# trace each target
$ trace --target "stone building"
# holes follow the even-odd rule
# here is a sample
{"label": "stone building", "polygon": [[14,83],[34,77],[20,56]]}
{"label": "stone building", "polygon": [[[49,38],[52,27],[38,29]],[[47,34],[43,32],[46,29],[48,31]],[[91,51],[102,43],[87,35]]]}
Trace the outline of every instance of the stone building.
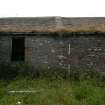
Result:
{"label": "stone building", "polygon": [[92,18],[94,17],[88,18],[75,18],[55,17],[37,17],[35,18],[0,18],[0,62],[7,62],[11,63],[18,62],[27,62],[35,66],[35,67],[39,67],[44,66],[48,68],[53,68],[58,67],[68,69],[73,68],[77,69],[82,68],[95,68],[103,70],[105,69],[105,18]]}

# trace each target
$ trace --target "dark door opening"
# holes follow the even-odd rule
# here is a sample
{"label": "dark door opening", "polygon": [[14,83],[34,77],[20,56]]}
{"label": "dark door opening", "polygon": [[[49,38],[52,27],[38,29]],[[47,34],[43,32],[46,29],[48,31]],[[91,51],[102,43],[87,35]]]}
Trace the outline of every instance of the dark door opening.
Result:
{"label": "dark door opening", "polygon": [[24,41],[24,37],[13,37],[12,40],[12,53],[11,60],[14,61],[24,61],[25,54],[24,50],[25,48]]}

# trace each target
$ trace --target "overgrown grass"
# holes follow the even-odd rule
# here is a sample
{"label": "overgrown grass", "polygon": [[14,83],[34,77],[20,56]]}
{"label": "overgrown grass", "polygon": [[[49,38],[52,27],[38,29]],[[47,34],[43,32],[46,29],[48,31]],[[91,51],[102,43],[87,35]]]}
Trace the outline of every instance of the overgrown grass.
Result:
{"label": "overgrown grass", "polygon": [[[34,79],[36,80],[28,79],[24,79],[21,78],[14,80],[8,83],[4,82],[0,82],[0,105],[18,105],[18,102],[21,102],[21,105],[105,105],[105,83],[93,81],[76,81],[58,80],[53,80],[53,81],[46,79]],[[30,90],[39,91],[36,93],[9,93],[7,92],[11,90]],[[101,87],[100,85],[101,83]]]}
{"label": "overgrown grass", "polygon": [[[95,70],[85,70],[71,71],[69,76],[67,72],[68,71],[61,69],[57,68],[52,70],[52,69],[49,70],[44,67],[45,68],[42,68],[36,69],[31,66],[27,64],[13,64],[15,65],[7,64],[1,64],[0,67],[0,105],[105,105],[105,75],[104,71],[102,72]],[[10,93],[7,91],[13,91],[11,90],[18,91],[23,91],[27,90],[34,91],[38,91],[35,93]]]}

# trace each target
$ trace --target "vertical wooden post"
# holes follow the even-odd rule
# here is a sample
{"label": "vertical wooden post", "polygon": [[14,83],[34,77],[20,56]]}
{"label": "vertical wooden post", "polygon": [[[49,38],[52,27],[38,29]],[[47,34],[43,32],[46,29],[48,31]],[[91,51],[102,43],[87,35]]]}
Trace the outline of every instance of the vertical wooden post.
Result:
{"label": "vertical wooden post", "polygon": [[[71,45],[69,43],[68,48],[68,56],[70,56],[71,50]],[[70,77],[70,71],[71,67],[69,63],[68,64],[68,74]]]}

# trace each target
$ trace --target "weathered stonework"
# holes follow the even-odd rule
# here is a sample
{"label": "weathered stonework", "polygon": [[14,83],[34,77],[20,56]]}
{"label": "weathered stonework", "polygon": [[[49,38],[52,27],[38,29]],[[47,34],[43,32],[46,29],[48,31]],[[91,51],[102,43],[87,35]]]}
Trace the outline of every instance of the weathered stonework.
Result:
{"label": "weathered stonework", "polygon": [[7,36],[5,37],[1,36],[3,37],[0,37],[0,62],[9,62],[11,57],[11,38]]}
{"label": "weathered stonework", "polygon": [[[67,69],[68,65],[72,65],[70,66],[76,68],[82,67],[89,68],[95,68],[104,69],[105,67],[105,39],[104,37],[90,36],[86,37],[82,36],[78,37],[36,37],[32,36],[34,37],[26,37],[26,61],[30,62],[34,65],[38,66],[43,65],[45,65],[49,67],[59,67]],[[69,44],[70,46],[70,55],[68,54],[69,48]]]}
{"label": "weathered stonework", "polygon": [[[44,66],[48,68],[53,68],[60,67],[58,68],[68,69],[68,65],[70,65],[71,69],[78,69],[83,68],[87,69],[92,68],[104,70],[105,68],[105,37],[103,36],[94,36],[96,35],[90,36],[85,36],[82,35],[78,36],[65,37],[55,36],[57,37],[49,36],[25,36],[25,62],[27,62],[33,65],[34,65],[34,67],[38,68],[42,66]],[[12,38],[11,36],[4,36],[0,37],[0,62],[11,62],[11,58]]]}
{"label": "weathered stonework", "polygon": [[24,37],[25,41],[25,57],[24,62],[27,62],[33,65],[37,68],[45,66],[49,69],[59,67],[59,68],[75,70],[82,69],[91,69],[104,70],[105,68],[105,18],[75,18],[55,17],[45,17],[41,18],[37,17],[38,18],[6,18],[8,19],[1,18],[0,21],[0,63],[3,62],[10,62],[12,63],[11,59],[12,43],[12,37]]}

